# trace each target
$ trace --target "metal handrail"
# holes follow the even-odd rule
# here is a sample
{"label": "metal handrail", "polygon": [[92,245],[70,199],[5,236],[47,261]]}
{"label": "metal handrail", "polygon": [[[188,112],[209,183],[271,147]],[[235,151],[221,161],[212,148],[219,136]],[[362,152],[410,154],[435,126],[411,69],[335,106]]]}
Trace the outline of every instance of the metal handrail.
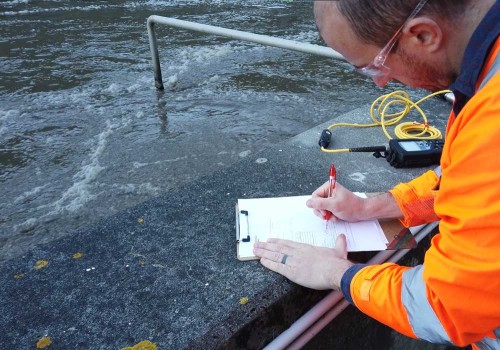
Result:
{"label": "metal handrail", "polygon": [[252,42],[264,45],[277,47],[290,50],[313,54],[336,59],[345,60],[343,56],[329,47],[317,45],[263,35],[246,32],[208,25],[155,15],[151,15],[147,20],[147,26],[153,66],[156,89],[164,89],[162,78],[158,49],[156,35],[154,29],[155,23],[161,24],[194,31],[223,36],[235,39]]}

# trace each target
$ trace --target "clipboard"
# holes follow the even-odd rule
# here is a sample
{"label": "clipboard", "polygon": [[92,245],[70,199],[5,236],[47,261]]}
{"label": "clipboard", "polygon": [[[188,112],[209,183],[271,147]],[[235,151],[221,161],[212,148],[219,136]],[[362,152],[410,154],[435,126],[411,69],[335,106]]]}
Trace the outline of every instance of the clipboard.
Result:
{"label": "clipboard", "polygon": [[258,238],[257,236],[251,237],[250,234],[249,212],[245,210],[239,210],[239,206],[237,203],[235,207],[236,221],[236,232],[237,254],[238,260],[245,261],[252,260],[256,260],[258,257],[243,257],[240,253],[240,241],[241,243],[241,247],[246,246],[251,246],[255,243]]}
{"label": "clipboard", "polygon": [[[245,261],[259,259],[252,254],[254,243],[259,240],[259,230],[253,229],[252,223],[255,223],[255,217],[251,215],[253,212],[247,208],[240,207],[238,202],[235,207],[236,223],[236,234],[237,256],[238,260]],[[374,220],[381,231],[379,232],[385,236],[385,245],[378,244],[376,249],[372,249],[354,250],[357,251],[375,251],[386,250],[409,249],[416,247],[417,243],[409,228],[404,227],[398,219]],[[333,237],[327,244],[315,244],[313,245],[333,247],[335,240]],[[260,201],[272,200],[271,198],[253,199]],[[307,196],[300,196],[298,197],[280,197],[283,199],[305,197]],[[268,233],[267,235],[263,235],[264,239],[270,238]],[[292,238],[291,240],[302,242],[302,240]],[[322,223],[325,226],[325,221],[318,218]],[[255,210],[256,215],[259,215],[259,210]],[[347,225],[357,225],[360,223],[355,223]],[[306,209],[312,213],[312,209]],[[290,239],[288,236],[284,239]],[[367,194],[369,196],[375,194]],[[331,225],[334,225],[332,221]]]}

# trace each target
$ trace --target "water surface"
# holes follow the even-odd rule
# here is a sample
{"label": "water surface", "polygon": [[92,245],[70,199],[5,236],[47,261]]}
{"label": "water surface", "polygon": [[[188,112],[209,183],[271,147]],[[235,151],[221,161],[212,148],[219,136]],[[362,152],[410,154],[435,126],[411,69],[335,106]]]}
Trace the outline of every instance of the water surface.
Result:
{"label": "water surface", "polygon": [[313,21],[311,1],[219,1],[171,0],[128,1],[13,0],[0,2],[0,260],[18,255],[35,244],[46,242],[71,233],[77,229],[208,173],[230,165],[272,144],[282,141],[343,113],[371,102],[381,94],[397,87],[393,85],[384,90],[376,87],[368,80],[352,72],[345,62],[156,25],[165,92],[155,90],[146,27],[146,17],[154,14],[323,45]]}

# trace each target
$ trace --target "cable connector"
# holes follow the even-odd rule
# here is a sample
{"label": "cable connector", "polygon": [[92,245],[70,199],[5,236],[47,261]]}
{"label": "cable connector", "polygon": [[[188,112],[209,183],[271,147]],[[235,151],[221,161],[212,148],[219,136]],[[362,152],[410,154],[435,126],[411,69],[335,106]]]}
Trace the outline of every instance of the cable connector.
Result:
{"label": "cable connector", "polygon": [[320,139],[318,143],[321,148],[328,148],[329,145],[331,140],[332,134],[332,132],[328,129],[324,129],[321,134]]}

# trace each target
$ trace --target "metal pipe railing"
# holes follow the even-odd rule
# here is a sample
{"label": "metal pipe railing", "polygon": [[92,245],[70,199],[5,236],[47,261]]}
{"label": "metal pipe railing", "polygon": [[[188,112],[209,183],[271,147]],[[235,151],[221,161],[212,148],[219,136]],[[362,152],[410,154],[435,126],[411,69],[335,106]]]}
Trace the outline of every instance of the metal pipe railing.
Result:
{"label": "metal pipe railing", "polygon": [[199,32],[223,36],[231,38],[260,44],[268,46],[272,46],[290,50],[313,54],[321,56],[344,60],[343,56],[329,47],[317,45],[263,35],[246,32],[208,25],[165,17],[153,15],[147,19],[147,25],[155,82],[156,89],[164,89],[163,84],[157,42],[154,27],[156,23]]}

